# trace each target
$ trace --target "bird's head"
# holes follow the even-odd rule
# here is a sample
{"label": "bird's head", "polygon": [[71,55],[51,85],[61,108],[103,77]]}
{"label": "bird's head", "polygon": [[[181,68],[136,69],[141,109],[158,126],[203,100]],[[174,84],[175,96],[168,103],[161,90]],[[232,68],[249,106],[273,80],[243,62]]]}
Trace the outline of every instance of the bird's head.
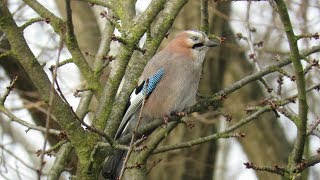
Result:
{"label": "bird's head", "polygon": [[204,57],[206,53],[210,47],[214,47],[219,45],[217,42],[210,40],[206,34],[200,31],[194,30],[186,30],[177,35],[167,46],[167,50],[176,53],[182,53],[188,56],[191,56],[193,60],[194,59],[199,59],[203,60]]}

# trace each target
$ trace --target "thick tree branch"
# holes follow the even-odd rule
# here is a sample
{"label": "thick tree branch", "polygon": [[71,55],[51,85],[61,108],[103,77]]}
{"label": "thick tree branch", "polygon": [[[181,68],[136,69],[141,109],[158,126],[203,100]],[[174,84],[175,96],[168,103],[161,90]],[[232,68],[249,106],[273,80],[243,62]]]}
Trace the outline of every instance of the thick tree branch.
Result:
{"label": "thick tree branch", "polygon": [[[128,43],[126,46],[122,45],[116,58],[116,61],[118,61],[118,67],[115,71],[109,78],[104,88],[102,97],[101,97],[99,106],[96,113],[93,121],[95,126],[102,129],[106,127],[106,120],[109,119],[109,116],[113,107],[115,96],[131,56],[134,50],[135,45],[137,44],[152,22],[157,15],[163,8],[165,0],[155,0],[151,2],[151,3],[145,11],[141,14],[139,18],[132,23],[125,31],[126,32],[125,37]],[[108,126],[107,126],[109,130],[105,130],[111,138],[115,132],[117,128],[116,124],[112,121],[108,121]]]}
{"label": "thick tree branch", "polygon": [[[114,30],[114,25],[113,25],[109,22],[107,22],[103,31],[102,30],[102,35],[98,51],[96,55],[95,56],[95,60],[93,66],[94,74],[95,78],[99,78],[102,73],[101,69],[103,68],[104,64],[104,63],[108,63],[103,60],[107,55],[109,53],[111,40],[110,37],[113,34]],[[78,116],[80,120],[84,120],[83,119],[89,110],[89,106],[93,96],[93,91],[89,90],[90,91],[83,92],[81,95],[81,99],[79,103],[76,111],[76,115]],[[55,170],[50,172],[49,177],[51,177],[52,176],[54,180],[56,176],[61,174],[63,169],[59,169],[60,166],[55,169]],[[61,150],[58,152],[58,156],[68,156],[71,151],[67,150],[68,151]],[[55,160],[55,164],[59,165],[60,164],[64,164],[64,162],[68,159],[64,158],[58,158]],[[69,143],[65,145],[66,150],[67,149],[71,148],[72,145]],[[102,162],[102,159],[96,163],[98,167]],[[94,162],[90,162],[90,163],[91,164]],[[110,11],[109,14],[111,13]],[[91,161],[92,157],[90,160]],[[89,169],[92,170],[94,169]]]}
{"label": "thick tree branch", "polygon": [[62,145],[58,153],[57,154],[56,159],[50,171],[48,176],[48,180],[54,180],[59,179],[59,178],[61,174],[65,169],[65,167],[68,162],[68,157],[73,148],[72,147],[70,142],[67,143]]}
{"label": "thick tree branch", "polygon": [[47,20],[53,28],[56,33],[59,34],[65,43],[73,58],[73,62],[75,63],[86,80],[86,81],[90,87],[94,90],[98,98],[101,96],[102,90],[101,84],[99,83],[99,79],[94,77],[94,74],[92,70],[84,57],[81,52],[76,38],[73,31],[73,27],[71,14],[72,12],[70,6],[67,7],[67,12],[69,12],[67,17],[67,21],[66,24],[63,20],[56,16],[35,0],[25,0],[23,1],[27,4],[37,13],[43,18]]}
{"label": "thick tree branch", "polygon": [[[4,2],[1,2],[0,5],[0,27],[6,34],[8,40],[9,40],[14,56],[19,60],[26,71],[35,85],[37,89],[40,94],[43,101],[47,103],[49,102],[49,95],[51,84],[49,79],[39,63],[32,53],[27,44],[24,38],[21,30],[15,23],[11,15]],[[92,147],[90,139],[94,137],[94,136],[88,133],[83,129],[78,121],[76,121],[67,105],[58,95],[55,90],[54,92],[55,96],[54,97],[52,107],[52,114],[56,117],[58,122],[66,133],[71,142],[76,149],[80,159],[84,160],[89,158],[89,156],[84,150]],[[87,141],[83,141],[84,138]]]}
{"label": "thick tree branch", "polygon": [[306,93],[305,78],[302,65],[300,61],[301,57],[299,53],[297,42],[297,38],[294,33],[293,29],[286,5],[283,0],[274,0],[277,5],[278,13],[282,22],[288,41],[290,48],[290,57],[292,61],[296,76],[296,81],[298,93],[299,111],[299,120],[296,125],[298,130],[297,137],[295,142],[293,151],[289,161],[289,166],[294,165],[291,163],[299,163],[302,158],[306,141],[307,119],[308,107]]}
{"label": "thick tree branch", "polygon": [[143,48],[143,49],[147,49],[147,53],[138,55],[133,59],[132,59],[128,66],[126,73],[125,81],[123,86],[113,105],[113,108],[109,118],[116,122],[115,127],[118,127],[121,121],[124,109],[127,102],[128,102],[129,96],[134,88],[136,87],[138,79],[142,72],[145,66],[148,61],[156,52],[162,40],[165,36],[172,25],[175,18],[187,1],[173,1],[166,3],[165,8],[162,13],[161,18],[155,23],[155,27],[153,27],[152,40],[147,40]]}

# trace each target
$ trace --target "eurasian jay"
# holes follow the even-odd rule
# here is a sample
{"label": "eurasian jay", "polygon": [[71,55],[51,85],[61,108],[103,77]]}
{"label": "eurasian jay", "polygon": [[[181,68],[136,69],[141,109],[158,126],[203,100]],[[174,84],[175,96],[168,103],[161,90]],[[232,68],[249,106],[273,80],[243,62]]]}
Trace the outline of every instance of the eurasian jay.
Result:
{"label": "eurasian jay", "polygon": [[[193,30],[188,30],[180,33],[161,51],[154,55],[147,64],[138,82],[139,85],[131,94],[124,116],[115,136],[116,140],[132,131],[138,118],[143,100],[146,99],[145,103],[142,110],[142,116],[141,123],[145,124],[154,119],[163,118],[169,116],[173,113],[181,112],[187,107],[195,104],[198,87],[202,70],[202,66],[206,53],[210,47],[214,47],[218,45],[217,43],[210,40],[204,32]],[[121,169],[123,158],[126,152],[122,150],[117,150],[114,155],[108,158],[103,167],[103,176],[108,179],[116,179]]]}

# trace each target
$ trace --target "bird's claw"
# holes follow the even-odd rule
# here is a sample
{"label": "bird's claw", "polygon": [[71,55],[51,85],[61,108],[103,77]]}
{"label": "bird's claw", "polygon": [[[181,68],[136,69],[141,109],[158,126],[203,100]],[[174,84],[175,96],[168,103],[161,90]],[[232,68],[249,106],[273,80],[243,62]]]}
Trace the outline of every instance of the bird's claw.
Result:
{"label": "bird's claw", "polygon": [[166,126],[168,124],[169,116],[164,116],[163,119]]}
{"label": "bird's claw", "polygon": [[175,112],[174,114],[178,116],[186,116],[188,114],[185,112]]}
{"label": "bird's claw", "polygon": [[166,127],[168,125],[169,119],[170,116],[166,116],[168,115],[164,116],[162,119],[164,120],[164,127]]}

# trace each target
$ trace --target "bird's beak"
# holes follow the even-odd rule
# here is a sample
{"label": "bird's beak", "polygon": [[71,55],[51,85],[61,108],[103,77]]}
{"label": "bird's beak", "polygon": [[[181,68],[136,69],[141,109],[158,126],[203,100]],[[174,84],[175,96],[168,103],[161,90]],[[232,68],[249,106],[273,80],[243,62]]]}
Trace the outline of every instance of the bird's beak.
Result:
{"label": "bird's beak", "polygon": [[205,46],[210,47],[215,47],[221,44],[214,40],[207,39],[205,43]]}

